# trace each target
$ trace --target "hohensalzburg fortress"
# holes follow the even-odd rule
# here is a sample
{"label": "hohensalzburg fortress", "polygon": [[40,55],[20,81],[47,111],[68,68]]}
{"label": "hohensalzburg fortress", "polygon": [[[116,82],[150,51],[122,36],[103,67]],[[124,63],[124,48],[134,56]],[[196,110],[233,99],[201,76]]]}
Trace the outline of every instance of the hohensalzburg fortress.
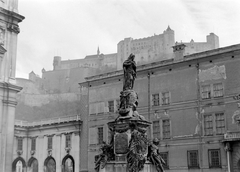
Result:
{"label": "hohensalzburg fortress", "polygon": [[[108,54],[104,54],[100,52],[99,48],[97,49],[97,53],[93,55],[88,55],[83,59],[66,60],[62,60],[60,56],[55,56],[53,60],[53,70],[47,71],[44,69],[42,69],[42,77],[37,76],[33,71],[29,74],[30,84],[34,83],[34,85],[37,85],[42,93],[46,93],[75,92],[78,90],[78,83],[83,82],[87,76],[92,76],[97,74],[101,74],[118,70],[122,70],[122,63],[126,60],[130,53],[135,54],[135,60],[138,65],[142,65],[148,63],[165,60],[173,58],[173,46],[177,44],[175,40],[175,35],[174,31],[168,26],[166,30],[162,34],[156,35],[149,37],[137,39],[129,38],[125,38],[117,44],[117,53]],[[184,51],[184,55],[187,55],[214,49],[219,48],[219,40],[218,36],[213,33],[206,36],[206,42],[195,42],[193,39],[189,42],[181,42],[186,46]],[[21,81],[24,82],[26,85],[26,81]]]}
{"label": "hohensalzburg fortress", "polygon": [[[68,60],[62,61],[60,56],[55,56],[53,64],[54,70],[74,68],[78,67],[101,68],[107,67],[112,68],[119,70],[122,68],[122,64],[124,60],[126,60],[130,53],[135,54],[136,58],[136,62],[138,65],[146,63],[168,59],[173,57],[173,50],[172,48],[175,44],[175,35],[174,31],[168,26],[166,30],[162,34],[156,35],[150,37],[137,39],[129,38],[125,38],[117,44],[117,53],[109,54],[104,54],[100,53],[99,48],[96,55],[91,55],[87,56],[83,59],[73,60]],[[190,42],[183,42],[186,46],[185,51],[185,55],[196,53],[213,49],[219,48],[219,40],[218,36],[211,32],[206,38],[206,42],[194,42],[193,38]]]}

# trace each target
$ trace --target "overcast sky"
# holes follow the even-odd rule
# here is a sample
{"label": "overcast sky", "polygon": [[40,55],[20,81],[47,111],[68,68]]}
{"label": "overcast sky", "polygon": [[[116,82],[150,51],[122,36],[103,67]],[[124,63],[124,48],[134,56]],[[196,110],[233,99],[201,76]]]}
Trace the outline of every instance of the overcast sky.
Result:
{"label": "overcast sky", "polygon": [[28,74],[32,71],[41,76],[41,69],[52,70],[53,56],[60,55],[63,60],[84,58],[87,55],[96,54],[98,45],[102,54],[117,53],[117,43],[121,40],[127,37],[131,37],[135,39],[151,36],[155,34],[160,34],[166,29],[168,25],[175,31],[175,41],[189,42],[192,38],[195,42],[206,41],[206,37],[211,31],[219,36],[220,46],[222,47],[240,43],[240,0],[19,0],[19,14],[25,16],[25,20],[20,24],[20,33],[18,36],[18,43],[17,66],[16,77],[28,78]]}

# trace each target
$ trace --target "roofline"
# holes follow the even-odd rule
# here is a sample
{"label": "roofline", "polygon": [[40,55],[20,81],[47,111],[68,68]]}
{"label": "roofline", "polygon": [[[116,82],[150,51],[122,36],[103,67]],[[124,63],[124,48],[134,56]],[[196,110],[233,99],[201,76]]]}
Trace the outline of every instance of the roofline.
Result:
{"label": "roofline", "polygon": [[[202,59],[206,57],[217,55],[221,54],[238,50],[240,51],[240,44],[237,44],[233,45],[221,48],[210,50],[202,52],[196,53],[189,55],[185,55],[183,59],[181,60],[176,61],[172,58],[173,59],[164,60],[146,64],[144,65],[137,66],[137,71],[140,72],[146,70],[148,70],[154,68],[161,67],[174,64],[185,62],[193,60],[197,60]],[[119,70],[115,71],[98,75],[97,75],[86,77],[85,78],[87,82],[80,83],[78,84],[83,84],[88,82],[95,81],[99,80],[113,77],[120,76],[124,73],[123,72],[122,70]]]}

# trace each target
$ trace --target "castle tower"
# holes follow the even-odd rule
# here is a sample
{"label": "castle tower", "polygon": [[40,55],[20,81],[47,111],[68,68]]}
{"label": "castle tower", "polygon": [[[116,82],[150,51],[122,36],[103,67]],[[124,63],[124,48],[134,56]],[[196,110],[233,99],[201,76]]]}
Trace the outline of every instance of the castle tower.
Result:
{"label": "castle tower", "polygon": [[61,69],[61,57],[59,56],[54,56],[53,65],[53,70],[56,70]]}
{"label": "castle tower", "polygon": [[124,60],[126,60],[129,55],[130,55],[131,51],[131,43],[133,39],[130,37],[128,38],[126,38],[118,43],[117,48],[117,68],[119,71],[122,67],[122,64]]}
{"label": "castle tower", "polygon": [[174,54],[174,60],[182,60],[185,53],[185,49],[186,45],[182,43],[178,43],[176,42],[174,46],[172,46]]}
{"label": "castle tower", "polygon": [[20,32],[18,24],[20,22],[25,18],[18,14],[18,0],[2,0],[0,3],[0,64],[0,123],[0,143],[1,147],[0,152],[0,172],[8,172],[12,171],[14,136],[15,109],[17,104],[16,98],[16,94],[23,88],[15,85],[16,82],[15,77],[16,66],[17,40],[18,33]]}
{"label": "castle tower", "polygon": [[219,48],[219,38],[216,34],[212,33],[211,32],[208,36],[207,34],[207,43],[210,44],[211,49],[214,49]]}
{"label": "castle tower", "polygon": [[175,37],[174,32],[170,27],[169,25],[168,27],[163,33],[164,37],[163,44],[163,49],[165,54],[171,54],[172,52],[172,46],[174,46],[175,42]]}
{"label": "castle tower", "polygon": [[36,75],[33,71],[29,73],[29,80],[30,80],[34,82],[36,81]]}

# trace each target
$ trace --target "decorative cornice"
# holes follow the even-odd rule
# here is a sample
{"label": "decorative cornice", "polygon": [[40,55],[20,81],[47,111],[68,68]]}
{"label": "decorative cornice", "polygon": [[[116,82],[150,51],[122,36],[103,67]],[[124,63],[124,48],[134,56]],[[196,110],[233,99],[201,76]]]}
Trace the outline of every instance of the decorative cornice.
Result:
{"label": "decorative cornice", "polygon": [[43,136],[48,137],[52,137],[57,134],[46,134]]}
{"label": "decorative cornice", "polygon": [[6,100],[2,100],[3,104],[12,105],[16,106],[17,105],[17,101]]}
{"label": "decorative cornice", "polygon": [[80,131],[77,131],[72,133],[74,133],[74,135],[80,135]]}
{"label": "decorative cornice", "polygon": [[20,22],[25,19],[25,17],[15,12],[11,11],[8,10],[1,7],[0,8],[0,14],[5,16],[8,17],[8,20],[13,21],[14,20],[19,23]]}
{"label": "decorative cornice", "polygon": [[9,30],[7,31],[13,32],[17,34],[20,33],[20,29],[18,25],[13,24],[9,24],[7,28]]}
{"label": "decorative cornice", "polygon": [[13,91],[20,92],[22,89],[22,87],[15,85],[12,84],[7,82],[0,82],[0,88],[5,89],[7,89]]}

